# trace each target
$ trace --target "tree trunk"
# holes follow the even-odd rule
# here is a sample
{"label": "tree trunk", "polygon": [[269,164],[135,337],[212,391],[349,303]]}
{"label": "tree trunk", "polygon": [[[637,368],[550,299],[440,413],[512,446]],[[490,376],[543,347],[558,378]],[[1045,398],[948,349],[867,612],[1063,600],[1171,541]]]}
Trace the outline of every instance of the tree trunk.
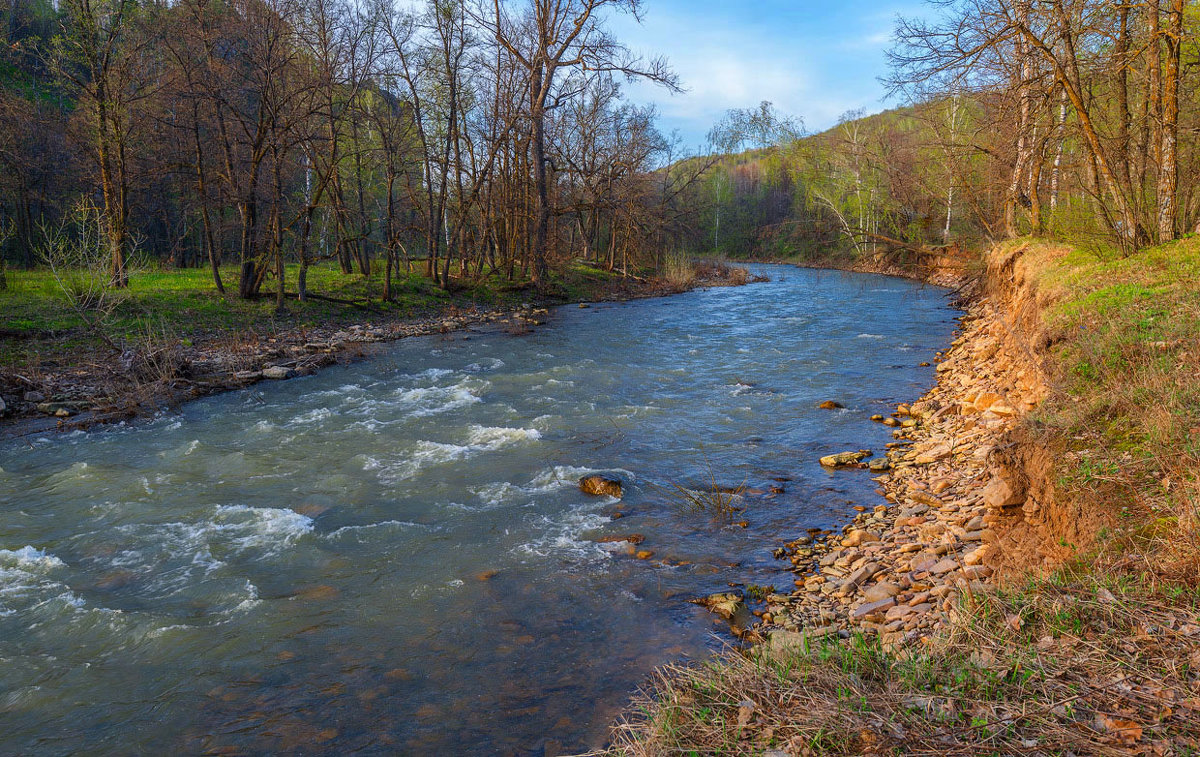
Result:
{"label": "tree trunk", "polygon": [[531,84],[531,115],[533,126],[533,152],[536,206],[535,226],[532,255],[533,261],[532,280],[539,289],[545,286],[547,276],[546,257],[549,226],[551,211],[549,203],[548,175],[546,170],[544,93],[545,85],[544,76],[548,77],[550,72],[544,72],[542,66],[534,66]]}
{"label": "tree trunk", "polygon": [[1165,52],[1162,69],[1161,110],[1162,117],[1161,136],[1161,159],[1157,189],[1157,229],[1160,242],[1175,240],[1177,233],[1176,218],[1177,214],[1178,182],[1177,148],[1179,105],[1179,84],[1183,28],[1184,0],[1171,0],[1167,28],[1163,37]]}

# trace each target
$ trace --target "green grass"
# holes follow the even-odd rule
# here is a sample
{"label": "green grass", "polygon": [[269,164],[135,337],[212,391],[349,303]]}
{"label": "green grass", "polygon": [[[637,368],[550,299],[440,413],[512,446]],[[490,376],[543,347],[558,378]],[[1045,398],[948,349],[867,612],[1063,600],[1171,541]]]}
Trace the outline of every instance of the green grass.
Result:
{"label": "green grass", "polygon": [[[127,290],[109,292],[115,303],[104,329],[113,341],[137,340],[150,326],[189,340],[230,333],[372,322],[417,317],[461,306],[517,307],[521,304],[589,300],[618,295],[628,289],[628,281],[620,275],[578,261],[552,270],[549,285],[540,295],[528,280],[509,281],[502,273],[480,278],[455,279],[448,292],[423,275],[423,263],[412,272],[394,273],[392,302],[383,302],[383,270],[378,265],[370,278],[357,273],[343,274],[335,264],[326,262],[309,268],[308,292],[366,305],[362,307],[313,299],[301,304],[295,296],[298,265],[288,265],[286,273],[288,297],[282,312],[276,310],[273,279],[266,280],[261,297],[246,301],[236,297],[238,267],[224,266],[221,272],[227,294],[217,292],[209,269],[151,269],[133,273]],[[6,289],[0,291],[0,367],[13,367],[44,360],[69,361],[97,347],[100,341],[87,330],[87,322],[73,311],[51,271],[42,269],[30,271],[8,269]]]}
{"label": "green grass", "polygon": [[1049,353],[1058,395],[1046,403],[1035,419],[1044,433],[1057,439],[1069,454],[1058,472],[1060,484],[1073,495],[1089,495],[1089,501],[1125,516],[1107,547],[1143,551],[1154,546],[1154,530],[1142,526],[1159,518],[1192,519],[1197,505],[1197,470],[1200,465],[1200,239],[1191,237],[1125,257],[1104,256],[1046,246],[1031,248],[1022,263],[1047,301],[1043,319],[1054,344]]}
{"label": "green grass", "polygon": [[[271,291],[254,300],[240,300],[232,290],[236,289],[237,269],[230,265],[221,271],[228,293],[217,292],[208,269],[149,270],[132,275],[128,290],[112,292],[116,302],[108,327],[114,339],[132,338],[145,328],[147,321],[180,333],[200,335],[281,323],[302,327],[331,322],[368,321],[380,315],[402,317],[433,311],[455,302],[448,294],[417,274],[401,273],[394,282],[395,300],[390,303],[382,303],[382,276],[367,278],[357,274],[344,275],[333,265],[311,267],[308,278],[310,292],[350,300],[370,300],[371,311],[319,300],[302,303],[290,296],[282,313],[277,312]],[[70,308],[54,276],[47,270],[8,270],[8,288],[0,292],[0,329],[33,337],[84,328],[86,322]],[[30,347],[25,340],[15,340],[10,351],[6,349],[3,363],[20,362]],[[289,291],[294,293],[297,267],[288,266]]]}
{"label": "green grass", "polygon": [[[382,303],[382,276],[343,275],[334,265],[310,267],[308,291],[345,300],[370,301],[369,310],[315,299],[301,304],[294,297],[297,266],[288,266],[289,298],[282,313],[277,311],[270,291],[254,301],[236,297],[237,269],[231,265],[221,271],[228,293],[217,293],[208,269],[156,270],[133,274],[128,290],[113,293],[117,303],[105,323],[105,331],[114,342],[137,341],[149,328],[175,335],[186,342],[214,336],[253,330],[270,332],[284,328],[309,328],[321,324],[346,324],[412,317],[462,303],[417,274],[400,273],[393,282],[394,302]],[[50,271],[7,271],[8,288],[0,293],[0,330],[11,333],[0,337],[0,367],[16,367],[44,361],[75,363],[103,345],[101,340],[87,329],[85,321],[72,310]]]}

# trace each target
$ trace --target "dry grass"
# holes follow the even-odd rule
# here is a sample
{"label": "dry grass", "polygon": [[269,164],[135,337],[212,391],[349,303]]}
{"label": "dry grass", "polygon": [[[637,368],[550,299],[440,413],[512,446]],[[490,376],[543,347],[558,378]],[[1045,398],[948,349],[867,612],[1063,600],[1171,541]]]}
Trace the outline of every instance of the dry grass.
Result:
{"label": "dry grass", "polygon": [[686,291],[695,285],[697,277],[697,272],[690,259],[685,252],[672,251],[665,254],[661,268],[660,276],[669,286],[677,291]]}
{"label": "dry grass", "polygon": [[660,487],[652,483],[650,485],[655,491],[687,514],[710,517],[715,523],[730,524],[734,518],[745,510],[736,504],[741,499],[746,487],[745,481],[734,487],[725,486],[718,481],[717,474],[706,453],[704,457],[707,483],[697,486],[688,486],[675,481],[670,481],[666,487]]}
{"label": "dry grass", "polygon": [[1014,593],[969,597],[960,608],[960,622],[950,635],[904,653],[891,653],[864,637],[818,643],[806,651],[736,653],[702,664],[660,670],[639,698],[630,717],[614,729],[614,745],[605,755],[628,757],[656,755],[762,755],[770,749],[789,755],[830,754],[906,754],[910,755],[1195,754],[1200,748],[1200,639],[1196,595],[1154,605],[1096,585],[1042,583]]}
{"label": "dry grass", "polygon": [[752,275],[748,269],[736,266],[731,266],[727,262],[718,260],[704,260],[696,263],[694,267],[696,277],[700,283],[706,286],[739,286],[751,283],[767,281],[769,277]]}

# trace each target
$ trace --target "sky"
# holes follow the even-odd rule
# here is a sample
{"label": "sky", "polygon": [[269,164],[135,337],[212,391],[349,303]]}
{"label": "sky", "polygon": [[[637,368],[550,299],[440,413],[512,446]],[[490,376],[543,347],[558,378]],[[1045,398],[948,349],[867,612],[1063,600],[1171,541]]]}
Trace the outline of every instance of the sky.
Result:
{"label": "sky", "polygon": [[808,132],[818,132],[836,124],[841,113],[861,108],[871,114],[901,104],[884,100],[885,90],[877,78],[887,72],[885,52],[890,43],[897,15],[918,16],[929,12],[919,0],[644,0],[642,24],[627,16],[609,20],[614,36],[645,57],[663,55],[668,59],[687,91],[675,95],[645,83],[627,83],[626,92],[632,102],[656,104],[660,114],[660,128],[667,134],[677,129],[686,148],[700,149],[710,128],[728,109],[753,107],[768,99],[783,113],[802,118]]}

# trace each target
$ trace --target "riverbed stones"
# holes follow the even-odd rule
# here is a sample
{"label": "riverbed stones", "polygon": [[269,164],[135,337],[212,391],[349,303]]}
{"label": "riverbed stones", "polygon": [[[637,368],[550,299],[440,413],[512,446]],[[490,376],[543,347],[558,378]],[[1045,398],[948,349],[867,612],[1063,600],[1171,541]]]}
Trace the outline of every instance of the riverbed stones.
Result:
{"label": "riverbed stones", "polygon": [[885,472],[892,469],[891,462],[885,457],[881,457],[870,460],[868,467],[871,472]]}
{"label": "riverbed stones", "polygon": [[623,492],[622,482],[619,478],[605,474],[591,474],[580,479],[579,488],[583,493],[594,496],[608,496],[620,498]]}
{"label": "riverbed stones", "polygon": [[692,601],[736,626],[746,627],[753,617],[740,594],[729,592],[710,595],[706,597]]}
{"label": "riverbed stones", "polygon": [[[875,478],[886,504],[857,513],[843,530],[802,548],[788,544],[783,555],[794,564],[795,590],[787,599],[769,600],[765,613],[784,629],[798,634],[816,628],[837,628],[839,634],[874,633],[887,647],[909,646],[947,622],[959,592],[983,587],[1003,555],[1002,519],[1041,517],[1036,507],[1029,507],[1023,489],[997,464],[993,452],[1009,444],[1004,434],[1016,423],[1008,408],[1025,412],[1045,397],[1038,366],[1030,364],[1025,350],[1011,343],[1013,333],[988,303],[974,305],[963,321],[963,334],[938,360],[938,385],[914,404],[899,407],[891,417],[871,417],[892,427],[896,441],[887,445],[887,452],[871,461],[886,460],[891,470],[878,469]],[[868,457],[850,453],[841,462],[861,468]]]}
{"label": "riverbed stones", "polygon": [[852,466],[860,464],[862,461],[872,456],[871,450],[860,450],[858,451],[849,451],[821,457],[819,461],[821,465],[832,468]]}

